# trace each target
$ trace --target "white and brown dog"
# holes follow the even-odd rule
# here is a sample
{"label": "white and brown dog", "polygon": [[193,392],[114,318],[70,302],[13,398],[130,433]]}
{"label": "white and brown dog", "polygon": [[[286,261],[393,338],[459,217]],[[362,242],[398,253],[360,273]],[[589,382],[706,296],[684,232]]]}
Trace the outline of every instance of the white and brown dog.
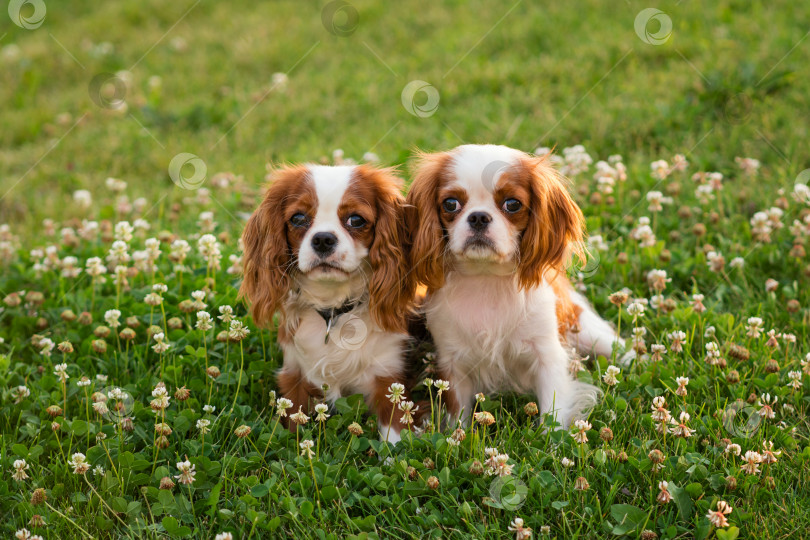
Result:
{"label": "white and brown dog", "polygon": [[276,312],[280,313],[278,339],[285,358],[278,379],[281,394],[292,401],[295,409],[311,410],[314,402],[323,399],[332,402],[341,396],[362,392],[370,408],[379,418],[381,439],[399,441],[400,423],[396,420],[389,426],[393,404],[385,397],[390,384],[403,381],[405,371],[403,354],[407,339],[406,316],[414,295],[406,276],[406,260],[402,243],[403,198],[401,191],[402,182],[389,170],[367,166],[334,166],[304,165],[284,168],[274,174],[263,202],[251,217],[244,232],[244,278],[239,294],[249,300],[256,325],[270,324]]}
{"label": "white and brown dog", "polygon": [[610,325],[596,314],[586,300],[572,288],[564,269],[571,252],[581,253],[584,223],[582,212],[570,196],[560,175],[543,157],[535,157],[501,145],[465,145],[448,152],[421,155],[407,199],[410,259],[414,278],[429,288],[424,310],[436,346],[439,371],[452,385],[447,404],[452,417],[461,412],[466,421],[475,393],[509,390],[536,394],[541,413],[554,412],[559,423],[566,428],[576,415],[594,403],[598,392],[595,387],[575,381],[569,372],[570,355],[565,345],[573,346],[583,353],[610,356],[614,342],[623,343]]}

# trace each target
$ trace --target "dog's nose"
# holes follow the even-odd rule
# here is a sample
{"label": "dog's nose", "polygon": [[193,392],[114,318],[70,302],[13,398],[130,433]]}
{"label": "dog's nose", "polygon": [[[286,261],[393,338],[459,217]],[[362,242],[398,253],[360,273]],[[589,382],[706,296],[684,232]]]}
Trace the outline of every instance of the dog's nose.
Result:
{"label": "dog's nose", "polygon": [[468,216],[467,220],[471,228],[476,231],[484,231],[492,219],[489,213],[483,212],[473,212]]}
{"label": "dog's nose", "polygon": [[338,240],[335,234],[328,232],[319,232],[314,235],[311,241],[312,247],[317,254],[323,257],[333,252],[338,241]]}

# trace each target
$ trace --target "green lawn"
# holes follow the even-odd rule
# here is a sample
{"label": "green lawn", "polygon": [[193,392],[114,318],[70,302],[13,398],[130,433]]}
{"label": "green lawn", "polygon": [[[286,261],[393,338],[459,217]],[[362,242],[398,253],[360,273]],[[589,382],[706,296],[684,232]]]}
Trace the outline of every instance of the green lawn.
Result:
{"label": "green lawn", "polygon": [[[734,538],[734,528],[710,528],[706,513],[724,499],[734,508],[728,519],[741,538],[799,538],[810,524],[809,368],[808,309],[808,204],[793,198],[794,183],[810,181],[808,77],[810,73],[810,5],[797,2],[553,2],[263,2],[45,1],[47,15],[38,28],[22,29],[0,11],[0,225],[0,300],[0,469],[0,533],[8,537],[24,527],[44,537],[210,538],[228,530],[236,537],[515,537],[508,524],[519,516],[537,537],[612,537],[654,531],[661,538]],[[378,442],[374,419],[364,415],[356,397],[341,401],[323,426],[313,419],[293,436],[277,426],[269,396],[281,358],[273,333],[255,328],[236,298],[239,275],[228,272],[246,214],[256,207],[268,163],[331,160],[335,149],[358,161],[369,151],[406,174],[414,149],[445,150],[464,142],[505,144],[525,150],[583,144],[594,162],[571,180],[591,233],[604,239],[580,277],[586,293],[605,317],[618,324],[619,312],[607,296],[627,286],[634,297],[652,298],[647,272],[667,269],[666,304],[639,319],[647,346],[666,344],[663,362],[648,361],[623,370],[613,388],[600,379],[611,359],[588,360],[579,376],[602,386],[606,396],[591,415],[586,445],[562,431],[548,431],[522,410],[530,396],[488,396],[482,407],[495,415],[495,425],[471,430],[458,448],[433,430],[393,447]],[[93,282],[86,272],[70,278],[62,268],[108,254],[112,236],[104,226],[142,219],[150,224],[128,242],[129,254],[144,249],[147,237],[161,238],[156,272],[142,270],[118,290],[109,273],[105,284]],[[192,291],[204,289],[210,314],[229,304],[252,331],[240,344],[216,340],[224,322],[208,332],[194,329],[194,313],[183,312]],[[176,186],[169,174],[170,163],[181,152],[195,155],[206,165],[205,193]],[[659,434],[651,417],[654,397],[663,395],[673,416],[689,411],[690,438]],[[192,392],[186,402],[173,397],[162,418],[173,430],[159,449],[150,402],[160,380],[172,395],[184,385]],[[755,474],[745,473],[742,458],[725,453],[726,439],[759,453],[767,440],[783,453]],[[595,162],[621,153],[629,175],[610,195],[598,190]],[[126,432],[115,413],[94,413],[92,393],[115,387],[125,389],[124,411],[133,428]],[[489,446],[509,455],[512,473],[503,480],[474,473]],[[222,268],[209,270],[197,249],[198,237],[209,230],[220,237]],[[636,31],[636,15],[650,6],[661,10],[672,31],[657,46],[658,22]],[[702,171],[721,171],[724,188],[701,202],[692,175]],[[651,162],[683,154],[690,164],[662,180],[651,175]],[[197,469],[194,483],[160,490],[161,479],[180,475],[176,464],[187,458]],[[748,317],[763,318],[763,330],[795,335],[796,341],[747,336]],[[100,221],[102,234],[73,241],[60,230],[80,228],[82,219]],[[186,239],[192,248],[181,274],[169,259],[173,239]],[[750,219],[773,208],[768,239],[757,242]],[[758,419],[763,395],[779,396],[774,415],[745,429],[745,419]],[[75,451],[105,472],[76,475],[68,462]],[[631,236],[646,215],[657,238],[646,248]],[[168,285],[161,309],[143,303],[154,282]],[[674,199],[658,213],[648,210],[647,192],[660,191]],[[42,355],[43,339],[71,343],[75,352]],[[120,309],[122,326],[104,337],[104,313]],[[151,324],[168,334],[169,351],[154,352]],[[706,344],[715,342],[727,366],[707,364]],[[673,351],[668,335],[678,330],[687,334],[683,352]],[[317,456],[301,458],[298,441],[315,440]],[[668,481],[673,502],[656,503],[660,480]],[[737,157],[760,160],[758,172],[744,174]],[[84,209],[72,197],[80,189],[91,191],[93,203]],[[53,368],[64,361],[70,376],[64,388]],[[127,182],[121,195],[106,186],[108,176]],[[65,310],[93,315],[91,325],[70,319]],[[675,393],[679,376],[690,377],[686,398]],[[36,488],[44,488],[48,501],[33,506],[30,501]],[[15,460],[27,464],[25,479],[12,478]],[[695,293],[704,294],[705,314],[690,306]],[[664,453],[663,470],[655,471],[649,452]],[[621,332],[629,338],[633,323],[622,309]],[[726,265],[710,269],[711,251],[722,253]],[[23,7],[21,24],[31,24],[35,3]],[[226,187],[213,180],[220,171],[234,173]],[[355,437],[346,429],[357,420],[366,433]],[[125,326],[133,326],[134,339],[116,337]],[[210,364],[222,371],[213,379],[203,373]],[[33,514],[44,516],[45,526],[29,525]],[[209,434],[200,433],[199,419],[211,421]],[[243,424],[253,431],[242,439],[234,431]],[[404,88],[428,88],[409,99]],[[599,438],[602,427],[612,430],[612,440]],[[212,228],[199,216],[213,211]],[[790,388],[791,371],[803,387]],[[580,476],[589,489],[574,490]],[[76,386],[83,375],[93,384]]]}

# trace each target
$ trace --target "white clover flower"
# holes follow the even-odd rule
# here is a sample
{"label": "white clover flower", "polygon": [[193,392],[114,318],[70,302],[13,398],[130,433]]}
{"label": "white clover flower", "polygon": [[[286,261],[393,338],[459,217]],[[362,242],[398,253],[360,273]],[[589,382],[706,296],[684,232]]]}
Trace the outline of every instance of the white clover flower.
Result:
{"label": "white clover flower", "polygon": [[250,332],[248,328],[244,326],[242,322],[235,319],[230,321],[230,327],[228,332],[229,338],[236,341],[240,341],[246,337]]}
{"label": "white clover flower", "polygon": [[614,386],[619,382],[617,377],[620,373],[621,369],[614,365],[609,365],[606,370],[605,374],[603,376],[603,381],[609,386]]}
{"label": "white clover flower", "polygon": [[287,398],[282,397],[278,399],[276,406],[277,410],[277,414],[281,417],[287,417],[286,410],[293,406],[293,402]]}
{"label": "white clover flower", "polygon": [[119,327],[121,323],[120,322],[121,312],[116,309],[112,309],[105,312],[104,318],[107,324],[110,328],[115,329]]}
{"label": "white clover flower", "polygon": [[301,455],[310,459],[316,454],[311,450],[314,446],[314,441],[310,440],[304,440],[298,445],[301,449]]}
{"label": "white clover flower", "polygon": [[[55,346],[55,343],[49,338],[44,338],[39,341],[40,354],[46,357],[50,357]],[[58,373],[54,373],[58,375]]]}
{"label": "white clover flower", "polygon": [[201,331],[206,332],[213,328],[212,319],[211,315],[205,311],[197,311],[197,317],[196,328]]}
{"label": "white clover flower", "polygon": [[178,470],[180,474],[174,477],[182,484],[190,484],[194,482],[196,473],[195,469],[195,465],[192,464],[187,460],[176,464]]}
{"label": "white clover flower", "polygon": [[645,306],[639,301],[635,300],[628,305],[627,310],[628,314],[635,318],[643,316],[645,311]]}
{"label": "white clover flower", "polygon": [[87,190],[82,189],[74,191],[73,196],[74,201],[80,209],[86,210],[92,206],[92,197],[91,193]]}
{"label": "white clover flower", "polygon": [[123,243],[128,243],[132,240],[133,236],[134,229],[130,223],[126,221],[117,222],[114,228],[114,239]]}
{"label": "white clover flower", "polygon": [[67,373],[67,363],[61,363],[54,366],[54,374],[59,378],[60,382],[66,382],[69,377]]}
{"label": "white clover flower", "polygon": [[393,403],[396,404],[402,400],[405,389],[404,385],[395,382],[390,385],[388,389],[389,394],[385,396]]}
{"label": "white clover flower", "polygon": [[314,408],[317,414],[316,421],[320,422],[324,422],[331,416],[327,413],[328,411],[328,406],[324,403],[317,403]]}
{"label": "white clover flower", "polygon": [[219,318],[224,324],[229,324],[233,317],[233,308],[229,305],[221,305],[218,310],[220,314]]}
{"label": "white clover flower", "polygon": [[154,334],[153,338],[156,343],[151,347],[155,352],[159,354],[165,352],[169,349],[170,345],[169,341],[164,341],[165,337],[162,332],[157,332],[159,333]]}
{"label": "white clover flower", "polygon": [[73,467],[74,474],[84,474],[90,469],[90,465],[86,461],[86,456],[82,453],[77,452],[72,455],[69,465]]}
{"label": "white clover flower", "polygon": [[207,434],[210,430],[210,424],[211,424],[210,420],[206,419],[198,419],[196,423],[196,424],[197,429],[203,434]]}
{"label": "white clover flower", "polygon": [[449,391],[450,385],[449,381],[439,379],[434,381],[434,385],[437,389],[437,395],[440,397],[444,391]]}
{"label": "white clover flower", "polygon": [[29,465],[27,463],[24,459],[18,459],[13,462],[13,470],[12,477],[15,481],[20,482],[28,478],[29,477],[26,471],[29,469]]}

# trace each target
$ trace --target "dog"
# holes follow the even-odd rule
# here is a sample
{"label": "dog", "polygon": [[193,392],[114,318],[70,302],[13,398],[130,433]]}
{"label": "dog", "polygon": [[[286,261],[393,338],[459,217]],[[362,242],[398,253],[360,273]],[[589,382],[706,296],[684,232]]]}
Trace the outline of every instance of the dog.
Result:
{"label": "dog", "polygon": [[405,378],[404,351],[408,340],[406,319],[414,296],[406,276],[406,257],[402,246],[404,197],[401,192],[403,182],[390,170],[365,165],[353,166],[300,165],[283,167],[274,173],[263,201],[248,221],[242,237],[244,245],[244,276],[239,295],[249,301],[252,317],[259,327],[271,323],[275,313],[279,312],[278,340],[283,352],[283,366],[277,377],[281,394],[292,401],[294,409],[310,410],[318,400],[333,403],[338,397],[362,392],[371,411],[378,416],[381,439],[397,443],[402,426],[396,418],[391,422],[394,405],[388,397],[389,387]]}
{"label": "dog", "polygon": [[614,344],[625,346],[610,324],[598,316],[588,302],[573,289],[564,271],[571,254],[583,255],[584,217],[567,190],[563,179],[549,163],[547,157],[535,157],[501,145],[464,145],[447,152],[420,155],[408,196],[406,213],[411,277],[429,289],[423,308],[436,348],[439,374],[451,384],[447,404],[449,414],[467,423],[475,393],[508,390],[537,394],[540,412],[553,414],[563,428],[598,399],[597,388],[574,380],[569,371],[571,345],[584,354],[611,355]]}

